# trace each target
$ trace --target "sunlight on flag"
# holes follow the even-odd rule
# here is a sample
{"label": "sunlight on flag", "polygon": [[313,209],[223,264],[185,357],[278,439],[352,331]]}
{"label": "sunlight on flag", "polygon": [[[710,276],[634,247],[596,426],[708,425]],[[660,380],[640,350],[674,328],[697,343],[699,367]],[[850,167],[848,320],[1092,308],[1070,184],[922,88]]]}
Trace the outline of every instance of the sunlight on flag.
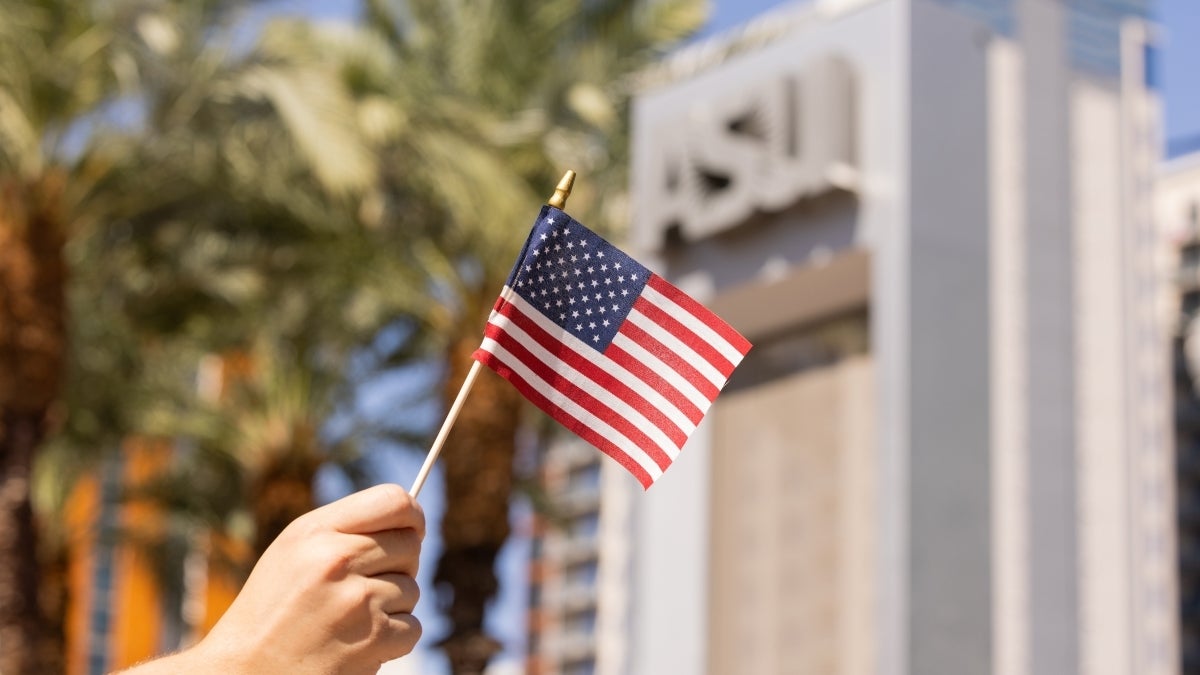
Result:
{"label": "sunlight on flag", "polygon": [[752,345],[712,312],[555,207],[544,206],[490,316],[483,342],[473,357],[511,382],[523,395],[552,418],[622,464],[648,489],[671,463]]}

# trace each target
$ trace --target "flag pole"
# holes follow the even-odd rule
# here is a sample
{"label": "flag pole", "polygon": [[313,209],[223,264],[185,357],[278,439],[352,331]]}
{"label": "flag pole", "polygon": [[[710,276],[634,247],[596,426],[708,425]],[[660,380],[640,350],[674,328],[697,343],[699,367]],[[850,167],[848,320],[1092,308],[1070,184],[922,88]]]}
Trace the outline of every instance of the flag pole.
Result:
{"label": "flag pole", "polygon": [[[438,457],[449,433],[454,424],[479,373],[482,365],[480,361],[474,361],[453,403],[409,492],[415,499],[419,494],[427,477]],[[567,170],[558,184],[553,195],[546,203],[562,211],[571,192],[576,175],[574,171]]]}

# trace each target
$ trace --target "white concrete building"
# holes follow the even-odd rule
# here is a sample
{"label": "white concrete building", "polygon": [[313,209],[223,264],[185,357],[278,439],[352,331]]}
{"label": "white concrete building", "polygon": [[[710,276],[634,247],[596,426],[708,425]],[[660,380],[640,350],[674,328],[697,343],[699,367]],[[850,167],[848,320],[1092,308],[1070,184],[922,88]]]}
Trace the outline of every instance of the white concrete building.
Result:
{"label": "white concrete building", "polygon": [[928,675],[1170,674],[1179,671],[1168,333],[1153,196],[1159,154],[1157,102],[1146,81],[1145,3],[1113,0],[839,0],[788,6],[754,23],[676,54],[648,79],[634,107],[634,253],[732,322],[757,345],[672,469],[646,494],[613,463],[604,463],[595,672],[643,675],[757,673]]}

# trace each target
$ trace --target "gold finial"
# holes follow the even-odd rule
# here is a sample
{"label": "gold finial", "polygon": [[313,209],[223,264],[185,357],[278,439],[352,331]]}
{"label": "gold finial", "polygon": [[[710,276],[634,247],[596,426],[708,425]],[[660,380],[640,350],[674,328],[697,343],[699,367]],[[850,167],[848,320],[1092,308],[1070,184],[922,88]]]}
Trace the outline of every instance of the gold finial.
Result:
{"label": "gold finial", "polygon": [[554,207],[560,210],[564,210],[567,199],[571,192],[576,174],[573,170],[567,170],[558,184],[553,195],[547,202],[550,206]]}

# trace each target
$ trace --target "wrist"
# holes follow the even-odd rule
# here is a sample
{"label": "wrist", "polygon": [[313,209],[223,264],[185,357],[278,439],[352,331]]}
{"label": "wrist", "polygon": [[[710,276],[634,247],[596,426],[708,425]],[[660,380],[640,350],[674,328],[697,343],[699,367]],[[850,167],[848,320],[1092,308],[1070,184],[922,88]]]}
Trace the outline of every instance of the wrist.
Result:
{"label": "wrist", "polygon": [[207,672],[225,675],[248,675],[256,671],[246,661],[244,651],[239,649],[216,636],[209,634],[198,643],[179,655],[186,657],[186,661],[179,664],[188,668],[186,672],[203,673]]}

